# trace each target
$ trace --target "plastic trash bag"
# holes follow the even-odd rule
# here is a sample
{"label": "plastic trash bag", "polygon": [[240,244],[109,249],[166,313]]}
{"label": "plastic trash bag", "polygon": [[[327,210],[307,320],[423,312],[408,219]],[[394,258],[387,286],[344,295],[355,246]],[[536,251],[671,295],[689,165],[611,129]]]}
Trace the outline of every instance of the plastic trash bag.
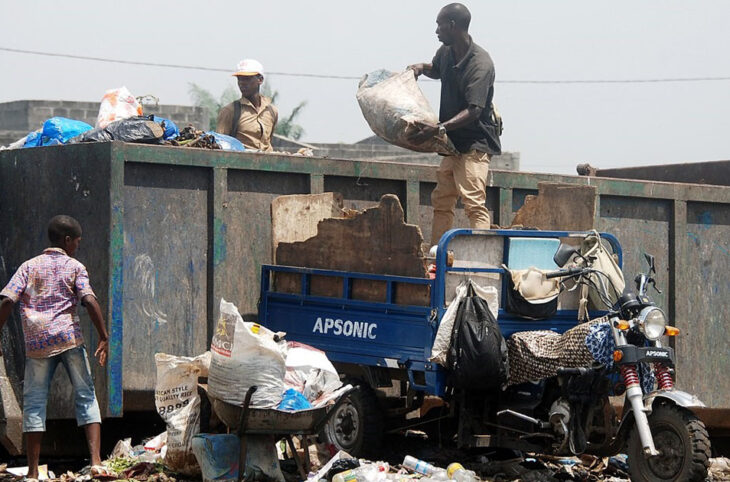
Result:
{"label": "plastic trash bag", "polygon": [[164,129],[163,138],[164,140],[175,139],[179,134],[179,130],[176,124],[172,120],[154,115],[150,115],[151,120],[161,125]]}
{"label": "plastic trash bag", "polygon": [[59,117],[52,117],[44,122],[41,134],[41,146],[54,145],[54,140],[61,144],[65,144],[71,139],[93,129],[89,124],[81,121]]}
{"label": "plastic trash bag", "polygon": [[289,342],[286,360],[286,374],[284,382],[287,387],[301,393],[313,405],[317,406],[321,399],[343,387],[338,373],[324,352],[308,345],[296,342]]}
{"label": "plastic trash bag", "polygon": [[489,286],[484,287],[477,284],[471,279],[461,283],[456,287],[454,300],[452,299],[446,311],[439,322],[439,327],[433,345],[429,361],[437,363],[448,368],[448,354],[452,341],[452,335],[454,324],[459,307],[467,292],[467,288],[471,286],[479,297],[486,301],[493,316],[496,319],[498,315],[499,303],[499,294],[495,287]]}
{"label": "plastic trash bag", "polygon": [[117,141],[143,143],[159,143],[163,138],[165,130],[161,125],[145,117],[134,117],[113,122],[102,128],[96,128],[86,132],[70,140],[69,143],[84,142],[102,142]]}
{"label": "plastic trash bag", "polygon": [[98,128],[103,128],[115,121],[135,116],[140,116],[144,113],[142,107],[134,96],[130,92],[125,86],[115,89],[107,90],[102,99],[95,127]]}
{"label": "plastic trash bag", "polygon": [[256,323],[244,322],[236,306],[221,298],[219,319],[211,345],[212,357],[209,375],[209,396],[241,407],[250,386],[257,386],[257,390],[253,395],[250,402],[251,407],[268,408],[277,406],[281,400],[284,389],[286,342],[282,340],[272,331]]}
{"label": "plastic trash bag", "polygon": [[435,125],[439,120],[417,83],[413,71],[407,70],[401,73],[395,73],[384,70],[379,70],[365,75],[360,82],[356,96],[364,117],[375,134],[393,144],[408,149],[421,152],[434,152],[449,155],[458,153],[446,135],[437,135],[419,145],[408,140],[408,136],[418,131],[417,124],[423,122]]}
{"label": "plastic trash bag", "polygon": [[222,150],[233,151],[244,151],[247,149],[245,147],[237,138],[223,134],[212,131],[209,131],[205,133],[208,135],[213,135],[217,144],[221,147]]}
{"label": "plastic trash bag", "polygon": [[29,133],[26,137],[22,148],[37,147],[41,145],[41,130]]}
{"label": "plastic trash bag", "polygon": [[455,387],[468,388],[475,391],[484,391],[497,388],[506,383],[508,378],[508,352],[506,344],[498,325],[486,301],[477,295],[472,284],[468,284],[466,296],[461,300],[455,319],[452,335],[452,340],[447,359],[454,376]]}
{"label": "plastic trash bag", "polygon": [[23,148],[28,138],[32,133],[29,133],[29,134],[5,146],[0,146],[0,151],[5,150]]}
{"label": "plastic trash bag", "polygon": [[277,408],[278,410],[292,411],[303,410],[312,408],[312,406],[305,396],[301,393],[291,388],[285,391],[281,401]]}

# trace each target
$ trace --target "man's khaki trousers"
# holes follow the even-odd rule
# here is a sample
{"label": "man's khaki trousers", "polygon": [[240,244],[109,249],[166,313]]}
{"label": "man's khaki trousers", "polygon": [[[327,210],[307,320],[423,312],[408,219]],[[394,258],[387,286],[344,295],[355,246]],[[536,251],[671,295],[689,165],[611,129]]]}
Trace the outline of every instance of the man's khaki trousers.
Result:
{"label": "man's khaki trousers", "polygon": [[440,166],[437,171],[437,185],[431,196],[432,205],[434,210],[432,227],[431,244],[436,245],[444,233],[452,228],[456,203],[460,196],[472,229],[490,229],[490,214],[485,206],[486,196],[486,182],[490,158],[489,154],[477,151],[471,151],[463,154],[443,157]]}

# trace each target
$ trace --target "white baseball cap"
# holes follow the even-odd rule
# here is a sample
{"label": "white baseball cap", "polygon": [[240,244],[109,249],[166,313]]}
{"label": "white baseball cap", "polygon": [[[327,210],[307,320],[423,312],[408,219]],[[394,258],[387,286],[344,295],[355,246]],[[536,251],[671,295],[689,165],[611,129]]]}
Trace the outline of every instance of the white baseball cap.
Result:
{"label": "white baseball cap", "polygon": [[236,76],[244,76],[263,75],[264,71],[263,67],[261,63],[254,59],[245,59],[240,61],[237,65],[236,72],[231,75]]}

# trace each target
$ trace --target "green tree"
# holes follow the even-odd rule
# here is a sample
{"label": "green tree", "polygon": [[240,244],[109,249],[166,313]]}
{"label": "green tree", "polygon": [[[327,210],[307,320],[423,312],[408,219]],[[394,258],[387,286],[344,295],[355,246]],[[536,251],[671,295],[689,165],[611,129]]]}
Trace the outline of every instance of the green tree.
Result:
{"label": "green tree", "polygon": [[[279,115],[279,119],[275,128],[275,133],[291,139],[298,140],[300,139],[304,132],[302,126],[294,122],[303,109],[306,105],[306,101],[302,101],[295,107],[288,116]],[[265,83],[262,88],[262,94],[272,99],[272,103],[276,106],[276,101],[279,95],[278,91],[270,89],[269,84]]]}
{"label": "green tree", "polygon": [[217,122],[217,117],[219,112],[222,107],[241,97],[238,89],[232,86],[228,86],[223,92],[218,99],[209,91],[201,87],[194,83],[189,83],[189,93],[195,106],[207,108],[209,113],[209,129],[215,130]]}
{"label": "green tree", "polygon": [[[194,83],[189,83],[189,93],[195,106],[207,108],[210,114],[209,123],[209,129],[215,129],[216,127],[218,114],[221,108],[230,103],[240,98],[240,94],[237,88],[229,86],[225,89],[218,99],[209,91],[201,87]],[[303,127],[294,122],[306,105],[306,101],[302,101],[287,115],[282,115],[280,111],[279,119],[275,128],[275,133],[296,140],[300,139],[304,132]],[[272,90],[269,84],[265,83],[262,88],[262,95],[272,98],[272,103],[276,104],[276,101],[279,96],[278,91]]]}

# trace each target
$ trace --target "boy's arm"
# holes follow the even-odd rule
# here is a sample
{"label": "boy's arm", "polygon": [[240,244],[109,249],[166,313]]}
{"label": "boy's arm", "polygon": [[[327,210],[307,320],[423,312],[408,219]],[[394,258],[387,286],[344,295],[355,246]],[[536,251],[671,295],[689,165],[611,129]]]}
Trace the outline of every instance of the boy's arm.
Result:
{"label": "boy's arm", "polygon": [[99,335],[99,342],[96,350],[93,356],[98,356],[100,365],[104,366],[106,362],[108,354],[108,335],[102,313],[95,296],[93,295],[85,295],[82,300],[83,304],[86,308],[89,315]]}
{"label": "boy's arm", "polygon": [[[10,298],[3,296],[0,299],[0,332],[4,325],[11,314],[14,303]],[[2,347],[0,345],[0,358],[3,354],[2,351]]]}

